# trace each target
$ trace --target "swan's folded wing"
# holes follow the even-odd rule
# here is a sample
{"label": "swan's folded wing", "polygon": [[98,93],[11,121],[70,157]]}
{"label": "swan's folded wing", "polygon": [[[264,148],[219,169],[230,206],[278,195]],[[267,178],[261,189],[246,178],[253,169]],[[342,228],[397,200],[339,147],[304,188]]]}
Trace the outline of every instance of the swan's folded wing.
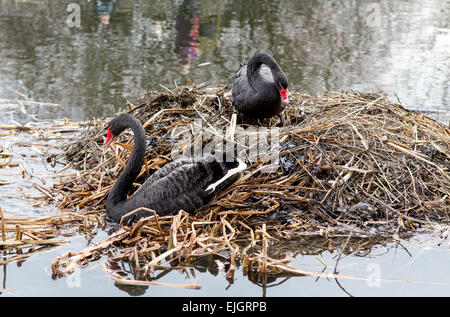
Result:
{"label": "swan's folded wing", "polygon": [[144,184],[142,184],[129,200],[136,204],[155,210],[160,215],[166,215],[177,211],[181,209],[188,211],[192,211],[200,207],[204,204],[204,199],[202,191],[205,184],[211,180],[211,176],[201,163],[192,163],[183,164],[180,162],[173,164],[158,175],[158,179],[149,178]]}
{"label": "swan's folded wing", "polygon": [[192,159],[180,159],[169,163],[165,165],[155,172],[148,178],[146,182],[151,182],[153,183],[166,176],[173,172],[173,171],[181,166],[190,164],[194,163]]}
{"label": "swan's folded wing", "polygon": [[233,84],[232,91],[232,99],[231,101],[234,106],[239,109],[241,108],[242,100],[246,98],[244,97],[243,99],[243,94],[245,94],[249,89],[248,85],[247,72],[247,67],[248,66],[244,65],[237,71],[235,80]]}
{"label": "swan's folded wing", "polygon": [[177,166],[173,165],[171,172],[153,182],[148,180],[138,189],[130,199],[134,204],[138,204],[154,210],[160,215],[166,215],[176,212],[181,209],[190,212],[202,207],[209,202],[212,196],[216,191],[207,189],[208,185],[215,183],[214,187],[223,188],[223,184],[215,184],[221,179],[228,176],[225,183],[228,184],[231,179],[227,173],[230,169],[226,165],[233,166],[237,164],[221,163],[215,161],[211,162],[194,162],[182,164]]}

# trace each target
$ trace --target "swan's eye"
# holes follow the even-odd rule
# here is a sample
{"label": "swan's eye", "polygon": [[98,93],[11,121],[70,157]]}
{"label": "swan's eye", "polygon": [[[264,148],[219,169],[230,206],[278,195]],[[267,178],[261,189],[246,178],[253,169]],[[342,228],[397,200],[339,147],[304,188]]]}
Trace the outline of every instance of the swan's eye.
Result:
{"label": "swan's eye", "polygon": [[282,87],[280,93],[283,100],[286,100],[287,98],[287,90],[284,89],[286,88]]}

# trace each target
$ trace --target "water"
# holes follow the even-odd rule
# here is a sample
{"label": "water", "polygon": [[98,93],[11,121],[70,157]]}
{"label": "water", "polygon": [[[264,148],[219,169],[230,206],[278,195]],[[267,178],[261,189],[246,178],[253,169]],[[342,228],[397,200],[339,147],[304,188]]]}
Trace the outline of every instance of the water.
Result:
{"label": "water", "polygon": [[450,2],[436,0],[418,1],[279,1],[117,1],[108,25],[102,24],[99,16],[106,7],[95,6],[102,1],[81,1],[80,27],[67,27],[69,14],[66,10],[70,1],[19,2],[2,0],[0,10],[0,98],[18,98],[13,88],[33,100],[61,104],[57,110],[42,108],[34,110],[41,117],[66,117],[75,120],[112,115],[116,111],[124,108],[127,98],[131,101],[148,90],[161,90],[160,84],[170,87],[187,82],[231,83],[239,63],[244,62],[256,51],[264,50],[273,54],[287,74],[292,91],[314,92],[333,89],[386,90],[391,96],[395,92],[404,105],[414,108],[449,110],[450,46]]}
{"label": "water", "polygon": [[[159,90],[188,82],[231,85],[235,70],[256,51],[263,50],[272,54],[288,76],[290,90],[311,93],[336,89],[352,89],[369,92],[384,90],[392,100],[400,100],[406,107],[431,111],[435,117],[445,123],[449,123],[450,49],[450,1],[435,0],[387,1],[352,0],[330,1],[159,1],[50,1],[30,2],[0,0],[0,124],[20,124],[66,118],[74,121],[108,117],[125,108],[127,99],[131,102],[148,90]],[[448,274],[449,244],[436,233],[384,246],[373,246],[367,256],[349,255],[339,262],[339,273],[367,278],[380,273],[381,285],[366,281],[302,277],[280,277],[264,286],[252,282],[238,270],[235,275],[236,281],[230,286],[212,258],[188,274],[175,271],[166,274],[157,281],[176,283],[197,283],[203,285],[201,290],[155,287],[141,288],[117,287],[94,262],[71,277],[52,281],[50,275],[50,262],[56,256],[68,251],[79,251],[89,243],[81,236],[70,243],[35,255],[19,265],[13,263],[3,267],[2,295],[78,296],[103,295],[122,296],[143,294],[147,296],[294,296],[449,295],[450,285]],[[37,176],[46,179],[52,168],[43,160],[36,147],[25,148],[17,144],[17,138],[24,142],[30,139],[30,134],[19,134],[12,137],[0,137],[0,148],[17,156],[29,174],[29,178],[17,176],[17,170],[0,170],[0,179],[11,183],[0,187],[0,205],[8,215],[32,216],[56,212],[52,208],[37,206],[25,198],[23,193],[33,195],[32,181],[38,183]],[[332,272],[337,256],[326,250],[315,254],[300,252],[292,263],[294,267],[322,271],[323,265],[318,258],[328,265],[326,272]],[[80,4],[80,20],[70,18],[75,11],[66,10],[71,3]],[[100,229],[93,241],[100,241],[106,234]],[[28,100],[59,105],[53,106],[16,100]],[[286,254],[295,254],[295,243]]]}

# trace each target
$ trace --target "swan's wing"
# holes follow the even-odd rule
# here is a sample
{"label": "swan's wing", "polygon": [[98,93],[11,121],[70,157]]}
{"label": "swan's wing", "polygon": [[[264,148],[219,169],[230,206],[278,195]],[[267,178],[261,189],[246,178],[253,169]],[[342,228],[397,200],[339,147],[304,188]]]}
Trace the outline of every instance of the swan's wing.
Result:
{"label": "swan's wing", "polygon": [[225,175],[221,178],[209,184],[206,188],[206,192],[212,194],[220,190],[221,188],[226,187],[230,184],[230,180],[231,180],[238,174],[245,169],[246,169],[247,166],[244,162],[239,160],[237,166],[228,170]]}
{"label": "swan's wing", "polygon": [[166,164],[158,170],[151,175],[147,180],[149,182],[153,183],[173,172],[176,169],[181,166],[194,163],[192,159],[180,159]]}
{"label": "swan's wing", "polygon": [[241,66],[236,73],[236,76],[233,84],[231,101],[234,107],[236,107],[239,111],[244,105],[243,101],[247,98],[246,95],[250,89],[247,77],[247,65],[241,65]]}
{"label": "swan's wing", "polygon": [[[127,202],[135,207],[145,207],[156,210],[159,215],[166,215],[176,212],[181,209],[189,212],[204,206],[218,190],[229,184],[233,179],[231,176],[235,175],[242,170],[242,166],[231,175],[227,172],[237,167],[237,163],[220,163],[215,161],[209,162],[201,161],[181,164],[173,168],[171,172],[162,177],[153,180],[149,178],[134,194]],[[145,213],[141,215],[139,213],[134,216],[139,217],[149,214]],[[218,181],[223,178],[222,182]]]}

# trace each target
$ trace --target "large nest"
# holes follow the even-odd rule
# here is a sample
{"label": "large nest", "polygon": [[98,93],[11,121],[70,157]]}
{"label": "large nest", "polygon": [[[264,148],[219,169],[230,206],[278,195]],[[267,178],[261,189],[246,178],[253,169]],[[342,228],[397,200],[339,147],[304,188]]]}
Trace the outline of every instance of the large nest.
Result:
{"label": "large nest", "polygon": [[[368,94],[353,92],[332,92],[317,96],[293,93],[289,96],[291,101],[284,113],[286,124],[278,129],[279,118],[274,118],[261,121],[237,123],[229,98],[229,87],[201,88],[191,85],[161,92],[150,92],[133,104],[129,104],[130,112],[142,122],[148,137],[148,147],[145,164],[136,182],[136,188],[152,173],[181,154],[193,154],[209,149],[208,144],[233,143],[249,166],[233,185],[215,197],[212,202],[193,215],[181,212],[174,216],[145,218],[132,228],[124,227],[115,242],[115,256],[121,250],[123,257],[129,257],[149,248],[167,250],[180,261],[227,249],[230,253],[230,264],[236,259],[249,266],[249,250],[260,247],[259,255],[264,255],[264,239],[289,239],[294,237],[315,235],[333,237],[354,235],[378,237],[413,231],[447,221],[450,208],[450,129],[420,113],[408,110],[396,103],[390,102],[383,94]],[[81,174],[54,187],[53,197],[60,197],[60,208],[104,212],[104,202],[109,189],[124,167],[133,145],[131,132],[124,134],[113,150],[102,148],[107,122],[95,124],[79,141],[70,143],[64,153],[66,159],[81,170]],[[72,266],[62,260],[63,256],[57,260],[57,264],[67,269],[58,272],[68,272]],[[149,263],[159,263],[163,258],[154,253]],[[265,254],[260,263],[266,271],[269,257]],[[272,259],[274,267],[281,264]],[[265,153],[253,150],[263,148]]]}

